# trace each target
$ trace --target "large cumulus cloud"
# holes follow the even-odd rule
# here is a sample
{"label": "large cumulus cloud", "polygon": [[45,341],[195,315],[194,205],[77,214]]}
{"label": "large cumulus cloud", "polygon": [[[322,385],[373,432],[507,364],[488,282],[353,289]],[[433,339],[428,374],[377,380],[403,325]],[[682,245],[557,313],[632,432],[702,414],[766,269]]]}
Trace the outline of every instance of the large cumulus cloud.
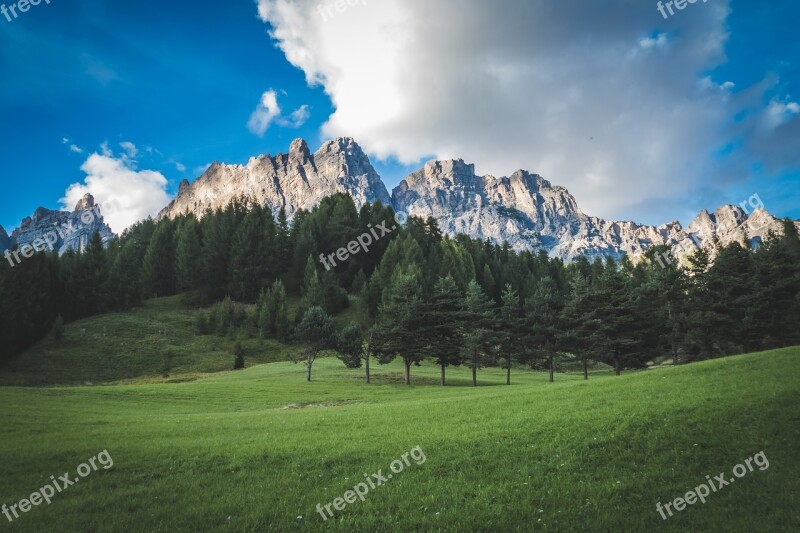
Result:
{"label": "large cumulus cloud", "polygon": [[[378,0],[342,2],[346,9],[325,11],[319,0],[258,0],[259,14],[289,61],[303,70],[309,83],[322,85],[336,108],[323,127],[324,136],[353,136],[371,153],[381,158],[392,156],[407,164],[426,156],[464,158],[476,163],[480,172],[501,175],[523,167],[571,189],[586,212],[608,217],[643,215],[650,218],[674,213],[674,203],[694,190],[711,191],[746,177],[759,149],[776,167],[797,162],[783,160],[797,155],[780,148],[798,124],[790,101],[762,102],[768,83],[749,91],[707,74],[725,60],[726,21],[731,9],[727,0],[693,4],[665,22],[652,2],[637,0],[610,0],[605,2],[525,0]],[[749,119],[734,121],[735,115],[753,105]]]}

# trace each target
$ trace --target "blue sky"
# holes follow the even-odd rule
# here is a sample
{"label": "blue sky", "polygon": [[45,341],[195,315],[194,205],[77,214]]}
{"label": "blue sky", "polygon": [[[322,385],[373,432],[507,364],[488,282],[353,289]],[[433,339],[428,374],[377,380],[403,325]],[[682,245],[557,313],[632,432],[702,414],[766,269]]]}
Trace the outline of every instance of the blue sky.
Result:
{"label": "blue sky", "polygon": [[[588,214],[659,224],[677,218],[686,223],[699,209],[740,202],[757,193],[772,214],[800,219],[800,138],[797,134],[800,93],[800,41],[793,26],[800,17],[800,3],[786,0],[768,2],[715,0],[691,6],[665,22],[650,2],[610,1],[602,13],[575,15],[577,2],[564,1],[564,8],[510,12],[516,0],[507,0],[510,15],[490,11],[470,0],[450,12],[451,26],[483,25],[493,29],[479,39],[435,26],[450,0],[422,15],[423,2],[390,0],[352,6],[331,20],[321,20],[312,1],[284,2],[244,0],[187,2],[56,0],[33,7],[10,22],[0,16],[0,159],[3,168],[0,222],[9,232],[40,205],[57,209],[69,185],[82,183],[103,161],[88,162],[92,153],[113,160],[133,174],[147,170],[166,178],[165,195],[173,195],[182,179],[194,180],[212,160],[244,164],[251,156],[286,151],[293,138],[304,137],[314,150],[330,135],[351,135],[363,145],[390,189],[429,157],[459,157],[476,162],[480,172],[500,175],[524,167],[570,189]],[[629,77],[625,98],[617,101],[620,86],[604,86],[602,73],[585,80],[573,74],[588,61],[596,65],[626,42],[629,68],[608,77]],[[247,125],[264,92],[274,90],[281,113],[261,135]],[[517,36],[519,20],[527,21],[535,42]],[[660,131],[649,144],[635,128]],[[153,211],[153,205],[133,206],[130,217]],[[301,107],[309,112],[302,125],[290,117]],[[723,36],[719,51],[707,44],[714,35]],[[298,23],[292,8],[306,14]],[[770,112],[777,118],[762,128]]]}

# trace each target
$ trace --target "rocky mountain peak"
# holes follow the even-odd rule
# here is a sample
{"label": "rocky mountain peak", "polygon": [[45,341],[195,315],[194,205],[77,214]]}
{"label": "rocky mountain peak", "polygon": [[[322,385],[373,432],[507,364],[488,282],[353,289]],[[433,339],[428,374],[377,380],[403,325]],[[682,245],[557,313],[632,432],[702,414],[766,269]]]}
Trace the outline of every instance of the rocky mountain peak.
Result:
{"label": "rocky mountain peak", "polygon": [[29,217],[25,219],[28,223],[28,224],[40,221],[52,211],[40,206],[35,210],[32,218]]}
{"label": "rocky mountain peak", "polygon": [[110,228],[106,225],[100,212],[100,206],[94,202],[94,198],[88,193],[77,204],[74,212],[51,210],[41,207],[37,208],[32,217],[26,217],[17,229],[13,231],[10,238],[3,229],[0,233],[0,250],[10,249],[15,245],[20,249],[26,245],[37,247],[37,243],[45,241],[52,242],[52,250],[62,254],[69,250],[83,251],[87,246],[95,232],[99,233],[103,242],[107,243],[113,239],[114,235]]}
{"label": "rocky mountain peak", "polygon": [[95,206],[95,199],[90,193],[86,193],[83,197],[76,205],[74,211],[83,211],[91,209]]}
{"label": "rocky mountain peak", "polygon": [[207,209],[221,209],[236,199],[247,199],[269,208],[276,214],[282,208],[286,209],[287,216],[291,218],[300,209],[311,209],[325,197],[338,193],[350,194],[359,208],[368,202],[381,201],[387,205],[391,200],[385,186],[366,155],[353,139],[339,138],[325,143],[317,152],[312,154],[304,140],[298,139],[292,142],[287,153],[274,156],[266,155],[252,158],[246,166],[214,163],[204,174],[193,183],[181,186],[177,197],[158,216],[174,217],[191,212],[200,218]]}

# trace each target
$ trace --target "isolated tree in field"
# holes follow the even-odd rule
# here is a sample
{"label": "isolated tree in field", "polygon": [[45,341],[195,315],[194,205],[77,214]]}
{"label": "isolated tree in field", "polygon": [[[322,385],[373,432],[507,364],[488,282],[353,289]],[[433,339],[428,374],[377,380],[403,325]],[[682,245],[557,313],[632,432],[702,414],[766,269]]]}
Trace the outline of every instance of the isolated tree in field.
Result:
{"label": "isolated tree in field", "polygon": [[372,355],[372,332],[368,331],[365,338],[361,325],[356,322],[352,322],[337,335],[336,342],[337,357],[344,363],[347,368],[354,369],[362,368],[362,361],[365,365],[366,379],[366,383],[370,384],[370,359]]}
{"label": "isolated tree in field", "polygon": [[429,355],[441,368],[441,385],[445,387],[446,379],[446,367],[462,365],[463,315],[461,307],[461,297],[455,282],[450,275],[440,278],[436,283],[431,300],[424,305],[422,325],[418,335],[428,340],[427,350]]}
{"label": "isolated tree in field", "polygon": [[303,319],[297,327],[295,333],[298,340],[302,343],[304,348],[303,353],[307,370],[307,382],[311,381],[312,366],[319,354],[323,351],[333,347],[335,330],[333,322],[331,318],[321,307],[316,306],[308,309],[305,313]]}
{"label": "isolated tree in field", "polygon": [[410,370],[412,365],[424,359],[428,342],[419,334],[422,324],[423,301],[420,294],[419,274],[414,270],[407,272],[399,270],[392,277],[392,281],[386,290],[379,312],[379,320],[374,329],[374,351],[381,364],[387,364],[399,355],[404,361],[404,380],[406,385],[410,385]]}
{"label": "isolated tree in field", "polygon": [[493,305],[477,282],[473,280],[467,286],[466,293],[462,303],[464,322],[463,343],[466,362],[471,366],[473,386],[477,386],[477,370],[488,362],[488,355],[491,351],[496,340],[495,335],[496,323]]}

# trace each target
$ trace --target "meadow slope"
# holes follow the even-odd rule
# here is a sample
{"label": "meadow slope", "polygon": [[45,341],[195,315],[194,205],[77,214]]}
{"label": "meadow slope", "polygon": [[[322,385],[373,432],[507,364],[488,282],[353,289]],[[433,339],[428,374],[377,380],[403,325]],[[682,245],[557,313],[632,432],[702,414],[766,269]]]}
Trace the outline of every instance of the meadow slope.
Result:
{"label": "meadow slope", "polygon": [[[74,470],[84,460],[107,449],[115,464],[108,470],[101,469],[11,523],[1,522],[8,531],[289,531],[293,530],[588,531],[791,531],[800,527],[798,464],[800,453],[800,349],[794,348],[614,376],[600,371],[585,383],[578,374],[557,374],[557,383],[547,384],[545,373],[515,372],[512,387],[504,386],[502,370],[482,369],[478,389],[470,387],[467,369],[451,369],[448,388],[435,385],[439,369],[429,364],[413,368],[414,387],[400,385],[401,365],[376,366],[374,384],[365,385],[361,371],[348,371],[334,358],[315,364],[314,383],[305,383],[303,366],[276,362],[185,383],[43,388],[0,387],[3,436],[0,445],[5,460],[0,468],[0,502],[11,505],[57,476]],[[664,522],[656,510],[656,502],[673,500],[713,476],[726,471],[762,450],[770,462],[768,470],[757,470]],[[389,463],[418,445],[425,452],[426,462],[414,464],[325,523],[314,507],[340,497],[368,474],[389,470]]]}

